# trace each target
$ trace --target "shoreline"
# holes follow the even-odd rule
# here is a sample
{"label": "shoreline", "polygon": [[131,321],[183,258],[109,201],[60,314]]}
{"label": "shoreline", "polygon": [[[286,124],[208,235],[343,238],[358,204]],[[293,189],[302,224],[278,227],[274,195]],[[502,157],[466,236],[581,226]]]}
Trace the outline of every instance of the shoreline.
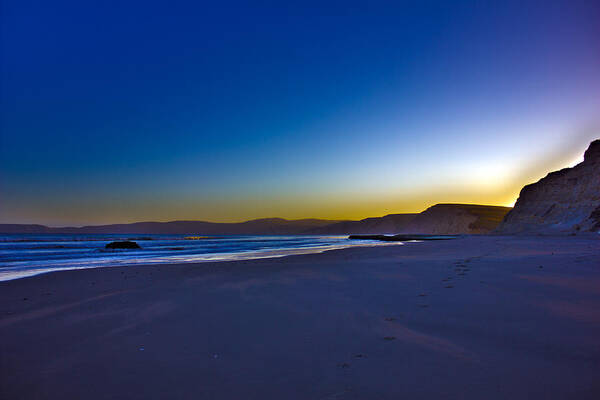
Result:
{"label": "shoreline", "polygon": [[[230,262],[279,258],[299,255],[320,254],[328,251],[343,250],[351,248],[376,247],[384,246],[403,245],[409,242],[389,242],[385,243],[374,241],[360,244],[354,243],[343,245],[329,245],[309,247],[293,247],[274,249],[257,250],[234,252],[210,253],[187,255],[182,257],[195,258],[197,259],[186,261],[178,260],[171,260],[144,262],[148,260],[142,260],[140,263],[130,259],[115,260],[114,264],[105,263],[100,265],[89,265],[93,263],[94,259],[90,259],[87,266],[79,262],[75,265],[71,267],[61,266],[53,268],[50,266],[40,268],[48,268],[44,270],[22,269],[24,270],[17,269],[7,273],[8,268],[0,268],[0,282],[22,279],[44,274],[65,271],[94,269],[99,268],[136,267],[159,265],[172,265],[195,264]],[[171,257],[175,258],[179,256],[178,254],[173,254],[166,257]]]}
{"label": "shoreline", "polygon": [[0,282],[0,398],[188,398],[393,399],[402,397],[433,398],[445,392],[450,398],[596,398],[600,393],[597,372],[600,366],[600,242],[596,237],[470,236],[453,240],[416,243],[410,246],[357,247],[319,253],[255,260],[97,268],[65,271]]}
{"label": "shoreline", "polygon": [[[197,254],[186,257],[206,257],[202,259],[186,261],[174,260],[147,262],[130,262],[126,259],[110,264],[82,266],[77,263],[78,266],[68,267],[61,266],[54,269],[48,266],[48,270],[37,271],[21,270],[15,270],[15,273],[8,277],[3,276],[9,274],[4,270],[0,269],[0,283],[32,277],[57,272],[79,270],[130,267],[143,267],[161,265],[197,265],[209,263],[216,263],[246,261],[288,257],[301,255],[320,254],[327,252],[355,248],[368,248],[384,246],[404,245],[408,243],[427,242],[438,239],[426,239],[430,237],[442,237],[446,240],[454,240],[468,238],[501,237],[512,238],[565,238],[575,236],[582,238],[593,239],[599,237],[597,233],[589,232],[576,235],[556,234],[525,234],[507,235],[497,234],[475,235],[396,235],[408,238],[410,240],[381,240],[377,238],[386,235],[349,235],[348,240],[353,236],[368,237],[370,242],[362,244],[334,245],[330,246],[303,248],[283,248],[275,250],[264,250],[229,253],[215,253]],[[307,235],[285,235],[289,236],[297,236],[301,237]],[[177,257],[176,253],[170,257]],[[324,235],[327,237],[332,235]]]}

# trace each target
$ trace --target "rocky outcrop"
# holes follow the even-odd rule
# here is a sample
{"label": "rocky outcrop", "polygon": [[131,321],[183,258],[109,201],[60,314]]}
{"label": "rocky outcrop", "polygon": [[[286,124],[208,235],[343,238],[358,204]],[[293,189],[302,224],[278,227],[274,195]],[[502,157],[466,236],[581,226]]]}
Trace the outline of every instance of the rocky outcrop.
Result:
{"label": "rocky outcrop", "polygon": [[438,204],[429,208],[418,215],[398,233],[418,234],[441,235],[468,234],[484,234],[489,233],[498,227],[504,217],[511,209],[506,207],[482,205],[460,204]]}
{"label": "rocky outcrop", "polygon": [[142,248],[135,242],[131,241],[114,241],[116,242],[111,242],[105,245],[106,250],[107,249],[138,249]]}
{"label": "rocky outcrop", "polygon": [[513,210],[507,214],[502,223],[497,229],[497,233],[504,234],[527,233],[569,233],[589,231],[600,231],[600,139],[592,142],[584,155],[584,161],[572,168],[568,168],[551,173],[537,182],[526,186],[522,189]]}
{"label": "rocky outcrop", "polygon": [[357,240],[365,240],[388,241],[422,241],[445,240],[449,240],[454,239],[460,237],[455,235],[429,235],[409,234],[387,235],[364,235],[361,234],[357,235],[349,235],[348,239]]}

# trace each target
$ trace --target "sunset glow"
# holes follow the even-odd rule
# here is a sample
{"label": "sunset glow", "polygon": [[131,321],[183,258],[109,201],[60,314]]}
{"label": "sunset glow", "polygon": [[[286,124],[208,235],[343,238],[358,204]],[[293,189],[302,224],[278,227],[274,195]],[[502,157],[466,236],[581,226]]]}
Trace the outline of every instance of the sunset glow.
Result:
{"label": "sunset glow", "polygon": [[273,15],[257,12],[249,19],[219,8],[184,14],[155,8],[125,8],[118,14],[102,9],[74,21],[65,10],[47,3],[34,16],[23,2],[11,2],[3,11],[3,54],[0,166],[0,222],[69,225],[179,219],[238,221],[261,217],[355,219],[392,213],[418,212],[437,202],[460,202],[505,205],[514,203],[521,187],[544,176],[548,171],[574,164],[598,130],[581,128],[595,125],[600,107],[600,64],[598,20],[593,7],[567,1],[559,7],[539,7],[507,2],[470,7],[442,2],[438,7],[400,6],[383,14],[337,15],[332,9],[320,16],[298,16],[288,12]]}

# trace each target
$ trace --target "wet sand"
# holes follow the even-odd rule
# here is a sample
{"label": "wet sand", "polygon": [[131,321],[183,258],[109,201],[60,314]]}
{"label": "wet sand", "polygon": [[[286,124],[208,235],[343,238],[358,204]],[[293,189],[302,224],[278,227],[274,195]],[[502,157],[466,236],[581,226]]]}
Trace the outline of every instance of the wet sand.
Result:
{"label": "wet sand", "polygon": [[367,399],[600,399],[600,236],[583,237],[477,237],[385,247],[349,249],[274,259],[217,263],[123,267],[58,272],[0,283],[0,399]]}

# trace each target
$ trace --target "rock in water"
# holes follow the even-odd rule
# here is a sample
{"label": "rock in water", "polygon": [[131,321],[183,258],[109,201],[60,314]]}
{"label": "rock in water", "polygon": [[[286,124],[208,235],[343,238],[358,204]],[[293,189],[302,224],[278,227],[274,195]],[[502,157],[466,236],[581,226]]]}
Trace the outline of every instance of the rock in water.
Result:
{"label": "rock in water", "polygon": [[526,186],[522,189],[514,208],[506,216],[496,232],[503,234],[526,233],[569,233],[591,231],[600,231],[600,140],[594,140],[584,154],[584,161],[574,167],[552,172],[538,182]]}
{"label": "rock in water", "polygon": [[106,244],[105,248],[108,249],[138,249],[142,248],[135,242],[131,241],[117,241]]}
{"label": "rock in water", "polygon": [[396,235],[349,235],[348,239],[367,240],[390,241],[406,241],[421,240],[425,241],[438,240],[445,240],[454,239],[459,236],[453,235],[421,235],[417,234],[413,235],[401,234]]}

